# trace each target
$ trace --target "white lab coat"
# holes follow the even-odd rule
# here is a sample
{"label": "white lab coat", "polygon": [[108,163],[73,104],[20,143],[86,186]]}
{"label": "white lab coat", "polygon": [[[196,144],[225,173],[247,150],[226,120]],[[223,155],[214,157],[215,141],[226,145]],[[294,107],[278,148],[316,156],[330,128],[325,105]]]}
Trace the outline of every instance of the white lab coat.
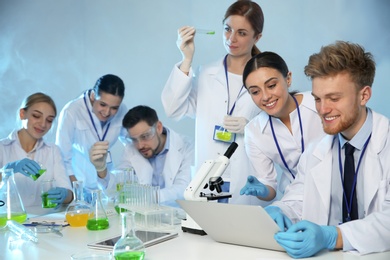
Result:
{"label": "white lab coat", "polygon": [[33,150],[28,153],[24,151],[20,144],[20,143],[17,133],[19,131],[14,131],[6,138],[0,140],[0,167],[3,167],[5,164],[26,158],[28,158],[40,163],[46,171],[43,175],[35,181],[32,179],[20,173],[15,173],[14,177],[16,185],[22,200],[25,207],[34,206],[40,206],[42,203],[41,196],[40,183],[45,180],[55,179],[55,185],[58,187],[62,187],[72,191],[71,184],[67,175],[66,174],[64,165],[60,150],[55,144],[45,143],[43,139],[38,140]]}
{"label": "white lab coat", "polygon": [[[162,171],[166,188],[160,189],[160,202],[165,203],[174,204],[175,199],[184,199],[184,192],[191,180],[191,167],[193,166],[194,156],[194,146],[193,141],[189,138],[181,135],[166,127],[169,137],[169,149],[166,155],[163,171]],[[125,149],[120,163],[119,163],[118,168],[126,168],[133,167],[137,176],[139,184],[152,185],[153,169],[148,159],[144,158],[131,141],[125,145]],[[110,188],[115,187],[115,178],[111,175],[108,186]]]}
{"label": "white lab coat", "polygon": [[[294,179],[288,170],[284,165],[275,143],[270,126],[269,117],[267,113],[263,111],[248,123],[245,129],[245,147],[249,158],[256,171],[255,175],[263,184],[268,185],[279,191],[283,194],[286,186],[291,183]],[[287,164],[294,176],[296,175],[298,162],[302,152],[300,125],[297,109],[290,113],[290,118],[292,133],[288,129],[281,121],[280,119],[274,118],[272,120],[278,143]],[[305,150],[310,143],[325,136],[320,118],[317,113],[315,107],[315,102],[310,92],[303,92],[303,98],[299,107],[301,116]],[[276,163],[282,171],[279,183],[277,181],[277,172],[275,165]]]}
{"label": "white lab coat", "polygon": [[[167,116],[174,118],[178,120],[186,116],[196,118],[195,145],[195,168],[197,171],[206,160],[214,160],[225,153],[230,144],[213,140],[214,130],[215,125],[223,125],[223,119],[227,112],[227,103],[228,99],[225,73],[222,59],[214,63],[201,67],[197,75],[192,77],[186,75],[178,68],[178,64],[175,65],[168,80],[162,92],[162,102]],[[225,175],[230,176],[230,192],[234,195],[228,202],[236,204],[250,204],[257,205],[266,204],[253,196],[239,195],[240,189],[246,184],[247,176],[255,173],[245,151],[243,134],[237,134],[236,141],[238,147],[230,159],[230,166],[225,170]],[[261,111],[253,102],[248,92],[244,89],[238,99],[232,116],[237,116],[244,117],[249,121]],[[189,75],[193,75],[193,70],[190,69]]]}
{"label": "white lab coat", "polygon": [[[339,225],[343,237],[361,254],[386,251],[390,250],[390,132],[389,119],[373,111],[373,124],[372,135],[359,171],[359,175],[364,178],[364,186],[363,191],[356,191],[364,194],[364,218]],[[302,155],[298,168],[298,175],[294,182],[288,187],[282,200],[273,204],[279,206],[287,216],[295,222],[304,219],[323,225],[329,225],[331,189],[332,161],[336,155],[332,155],[332,145],[334,136],[327,135],[317,144],[311,147]]]}
{"label": "white lab coat", "polygon": [[[77,179],[83,181],[84,187],[91,189],[98,189],[97,176],[95,168],[89,159],[89,151],[93,144],[99,141],[98,137],[93,126],[83,99],[84,93],[76,99],[69,102],[65,105],[60,114],[56,135],[56,143],[60,148],[64,159],[66,170],[68,176],[75,175]],[[114,145],[120,135],[126,136],[126,131],[122,126],[122,120],[127,111],[126,105],[121,104],[117,113],[110,121],[110,127],[104,140],[109,142],[109,149]],[[87,94],[87,105],[90,111],[96,127],[98,131],[100,138],[102,138],[107,127],[108,123],[102,128],[99,120],[92,111],[92,107]],[[109,170],[113,168],[113,163],[108,163],[107,166]]]}

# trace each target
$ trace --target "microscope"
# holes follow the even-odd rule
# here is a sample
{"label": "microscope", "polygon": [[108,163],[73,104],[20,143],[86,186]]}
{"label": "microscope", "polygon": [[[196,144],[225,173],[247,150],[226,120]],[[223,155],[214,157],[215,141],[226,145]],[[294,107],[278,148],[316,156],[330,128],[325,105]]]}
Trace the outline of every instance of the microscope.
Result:
{"label": "microscope", "polygon": [[[186,189],[184,193],[184,200],[201,201],[206,202],[220,199],[225,198],[229,198],[233,196],[229,193],[222,192],[221,185],[222,187],[223,181],[222,176],[229,164],[230,158],[237,148],[239,144],[232,142],[228,148],[223,156],[219,156],[216,160],[209,160],[205,161],[199,169],[194,177]],[[182,221],[182,231],[187,232],[203,235],[207,234],[196,224],[196,222],[190,218],[187,213],[187,219]]]}

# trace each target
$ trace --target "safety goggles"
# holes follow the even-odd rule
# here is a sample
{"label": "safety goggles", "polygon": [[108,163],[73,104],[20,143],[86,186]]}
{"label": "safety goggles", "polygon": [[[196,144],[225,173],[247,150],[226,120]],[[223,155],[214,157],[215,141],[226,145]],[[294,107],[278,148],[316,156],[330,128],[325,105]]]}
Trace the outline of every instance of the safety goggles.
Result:
{"label": "safety goggles", "polygon": [[146,131],[146,132],[142,134],[137,137],[133,137],[129,135],[127,135],[126,139],[132,141],[130,142],[136,143],[150,141],[156,134],[156,124],[154,124],[154,125],[150,127],[150,129]]}

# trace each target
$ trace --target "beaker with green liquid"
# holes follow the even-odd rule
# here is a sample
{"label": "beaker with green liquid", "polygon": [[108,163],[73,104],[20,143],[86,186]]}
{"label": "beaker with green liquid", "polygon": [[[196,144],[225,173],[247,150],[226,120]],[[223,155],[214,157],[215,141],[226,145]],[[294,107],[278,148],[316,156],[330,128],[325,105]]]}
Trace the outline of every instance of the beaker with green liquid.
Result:
{"label": "beaker with green liquid", "polygon": [[88,230],[103,230],[108,228],[109,227],[109,223],[107,215],[103,206],[103,204],[101,198],[101,190],[96,189],[98,190],[92,190],[92,193],[91,212],[88,219],[86,226]]}
{"label": "beaker with green liquid", "polygon": [[4,228],[7,224],[7,220],[13,220],[22,223],[27,219],[27,214],[25,210],[19,193],[16,186],[14,176],[13,169],[0,169],[1,176],[0,189],[0,228]]}
{"label": "beaker with green liquid", "polygon": [[135,229],[135,223],[134,218],[135,212],[131,211],[121,213],[122,221],[122,233],[121,237],[115,244],[113,250],[113,255],[116,260],[122,260],[128,259],[139,260],[143,260],[145,255],[145,247],[143,242],[136,236]]}

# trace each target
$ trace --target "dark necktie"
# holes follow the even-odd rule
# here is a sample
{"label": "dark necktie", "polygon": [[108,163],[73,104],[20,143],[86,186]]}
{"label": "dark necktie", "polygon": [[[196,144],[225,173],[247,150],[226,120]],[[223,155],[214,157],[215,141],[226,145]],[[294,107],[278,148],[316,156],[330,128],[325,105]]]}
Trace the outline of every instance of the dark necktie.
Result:
{"label": "dark necktie", "polygon": [[[344,174],[344,188],[345,196],[343,196],[343,223],[351,220],[358,219],[358,214],[356,194],[356,183],[354,183],[355,175],[354,157],[353,155],[355,148],[347,142],[345,145],[345,151]],[[348,205],[350,211],[348,215],[348,210],[347,205]],[[352,196],[352,201],[351,199]]]}

